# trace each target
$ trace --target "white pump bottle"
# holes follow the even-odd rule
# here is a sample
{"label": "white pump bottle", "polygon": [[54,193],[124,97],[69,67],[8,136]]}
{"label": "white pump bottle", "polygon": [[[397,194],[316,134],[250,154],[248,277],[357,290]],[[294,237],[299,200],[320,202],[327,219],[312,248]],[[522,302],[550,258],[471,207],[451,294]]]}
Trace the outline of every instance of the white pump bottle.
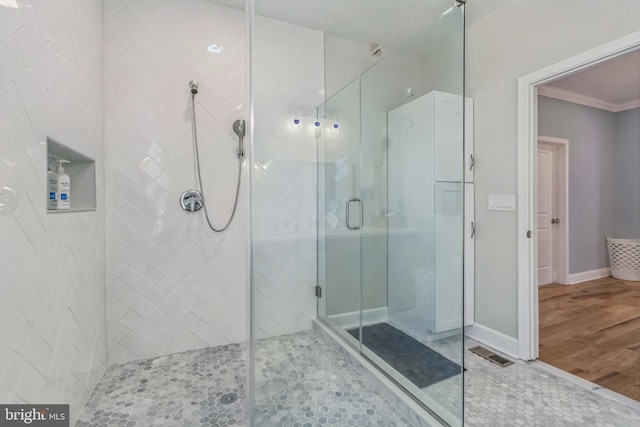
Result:
{"label": "white pump bottle", "polygon": [[71,163],[68,161],[60,158],[55,173],[49,173],[49,209],[66,210],[70,209],[70,179],[68,175],[64,173],[63,163]]}

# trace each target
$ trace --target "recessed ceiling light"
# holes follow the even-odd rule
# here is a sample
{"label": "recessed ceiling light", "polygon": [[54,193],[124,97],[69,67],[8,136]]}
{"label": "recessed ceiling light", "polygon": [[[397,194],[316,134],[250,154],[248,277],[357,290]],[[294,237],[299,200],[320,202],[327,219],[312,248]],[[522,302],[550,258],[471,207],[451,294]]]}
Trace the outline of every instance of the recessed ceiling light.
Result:
{"label": "recessed ceiling light", "polygon": [[213,44],[208,47],[208,51],[215,53],[219,53],[223,50],[216,44]]}

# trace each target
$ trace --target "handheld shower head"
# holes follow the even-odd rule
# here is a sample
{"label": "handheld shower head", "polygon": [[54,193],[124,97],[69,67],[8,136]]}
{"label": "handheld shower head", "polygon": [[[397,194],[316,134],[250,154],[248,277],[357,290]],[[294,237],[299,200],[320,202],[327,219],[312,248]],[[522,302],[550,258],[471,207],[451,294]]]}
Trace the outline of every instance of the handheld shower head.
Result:
{"label": "handheld shower head", "polygon": [[246,134],[246,123],[244,119],[239,119],[233,122],[232,128],[235,133],[239,138],[239,144],[237,153],[240,160],[244,157],[244,149],[243,140]]}
{"label": "handheld shower head", "polygon": [[198,92],[199,85],[197,81],[193,80],[189,82],[189,86],[193,95],[196,95]]}
{"label": "handheld shower head", "polygon": [[241,138],[243,138],[246,134],[246,123],[244,119],[239,119],[233,122],[233,131]]}

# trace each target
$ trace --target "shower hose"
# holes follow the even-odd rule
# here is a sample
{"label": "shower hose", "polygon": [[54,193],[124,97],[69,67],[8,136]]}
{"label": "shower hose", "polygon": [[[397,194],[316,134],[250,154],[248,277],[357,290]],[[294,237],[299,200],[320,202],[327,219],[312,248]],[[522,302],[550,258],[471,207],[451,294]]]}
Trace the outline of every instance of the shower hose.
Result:
{"label": "shower hose", "polygon": [[238,154],[238,169],[236,191],[233,209],[229,218],[225,225],[221,228],[216,228],[212,223],[209,216],[204,194],[201,173],[198,145],[196,113],[195,93],[191,93],[192,107],[192,129],[193,141],[196,164],[197,180],[202,199],[202,200],[206,221],[210,229],[215,232],[223,232],[229,227],[235,215],[239,197],[241,178],[243,154],[239,149]]}

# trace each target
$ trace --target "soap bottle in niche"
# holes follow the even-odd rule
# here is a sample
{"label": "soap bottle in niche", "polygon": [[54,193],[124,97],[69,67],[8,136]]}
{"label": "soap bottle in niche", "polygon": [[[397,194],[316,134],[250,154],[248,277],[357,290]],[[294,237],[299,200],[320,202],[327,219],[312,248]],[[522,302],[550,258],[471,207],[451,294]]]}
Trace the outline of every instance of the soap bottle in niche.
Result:
{"label": "soap bottle in niche", "polygon": [[70,179],[68,175],[64,173],[63,163],[70,163],[68,160],[59,159],[58,162],[59,163],[55,174],[56,180],[57,204],[56,209],[62,210],[66,210],[70,209]]}
{"label": "soap bottle in niche", "polygon": [[49,166],[47,176],[48,187],[47,198],[47,209],[52,210],[57,209],[57,194],[58,196],[57,187],[57,176],[55,172]]}

